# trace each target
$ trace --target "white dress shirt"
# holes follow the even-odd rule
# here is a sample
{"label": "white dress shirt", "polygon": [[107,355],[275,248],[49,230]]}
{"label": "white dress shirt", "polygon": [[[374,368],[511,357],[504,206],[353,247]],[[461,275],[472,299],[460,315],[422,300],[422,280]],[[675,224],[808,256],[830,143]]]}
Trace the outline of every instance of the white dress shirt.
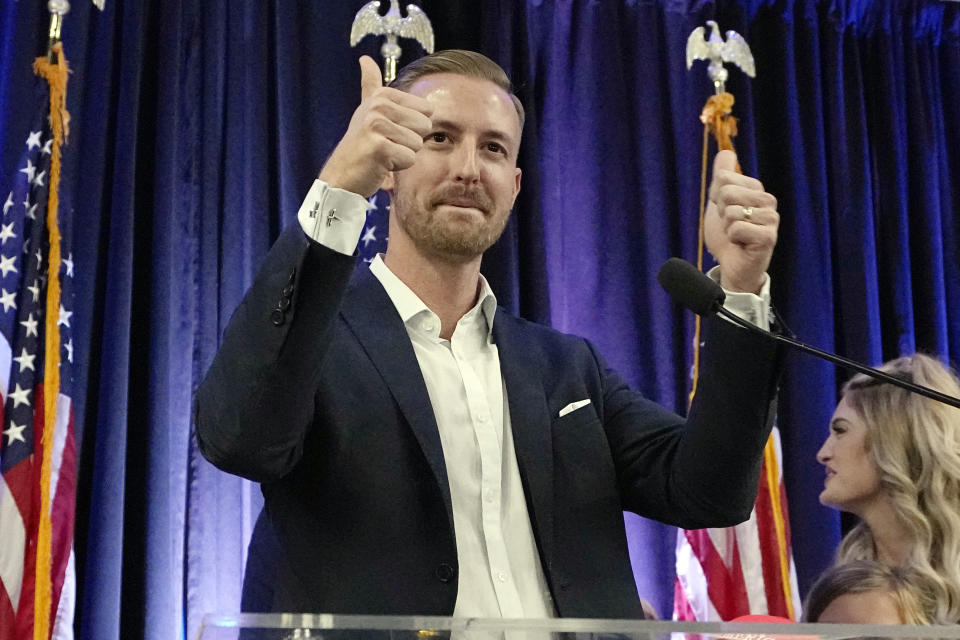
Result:
{"label": "white dress shirt", "polygon": [[465,617],[541,618],[554,616],[552,601],[540,563],[515,454],[506,391],[502,380],[497,346],[491,340],[497,302],[484,277],[480,277],[478,303],[459,320],[449,340],[440,338],[441,320],[376,256],[369,267],[388,293],[405,325],[422,372],[439,431],[450,488],[458,561],[458,593],[454,615]]}

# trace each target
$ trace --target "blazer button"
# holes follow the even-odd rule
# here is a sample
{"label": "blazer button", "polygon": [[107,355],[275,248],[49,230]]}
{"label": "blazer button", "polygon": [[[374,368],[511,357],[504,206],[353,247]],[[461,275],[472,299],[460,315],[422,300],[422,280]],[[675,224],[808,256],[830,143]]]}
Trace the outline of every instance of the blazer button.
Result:
{"label": "blazer button", "polygon": [[271,313],[271,319],[272,323],[276,326],[281,326],[285,321],[285,315],[282,311],[278,309],[274,309]]}
{"label": "blazer button", "polygon": [[291,297],[293,293],[295,287],[291,284],[283,288],[282,292],[282,296],[287,297]]}
{"label": "blazer button", "polygon": [[451,581],[455,577],[456,573],[454,567],[447,563],[442,563],[436,568],[435,573],[436,577],[442,582],[447,583]]}
{"label": "blazer button", "polygon": [[282,310],[280,311],[285,311],[290,308],[291,304],[291,299],[288,297],[283,297],[279,299],[277,305],[277,309]]}

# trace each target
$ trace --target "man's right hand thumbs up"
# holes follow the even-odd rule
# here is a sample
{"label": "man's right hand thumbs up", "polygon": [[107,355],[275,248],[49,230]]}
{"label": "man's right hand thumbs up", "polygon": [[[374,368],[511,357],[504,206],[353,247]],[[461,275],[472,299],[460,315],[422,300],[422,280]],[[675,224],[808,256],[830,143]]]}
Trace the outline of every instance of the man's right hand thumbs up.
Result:
{"label": "man's right hand thumbs up", "polygon": [[382,86],[382,74],[376,62],[368,56],[362,56],[359,61],[361,69],[361,103],[355,111],[346,132],[321,170],[319,178],[329,185],[369,197],[378,190],[389,172],[410,167],[431,128],[432,105],[424,99],[397,89]]}

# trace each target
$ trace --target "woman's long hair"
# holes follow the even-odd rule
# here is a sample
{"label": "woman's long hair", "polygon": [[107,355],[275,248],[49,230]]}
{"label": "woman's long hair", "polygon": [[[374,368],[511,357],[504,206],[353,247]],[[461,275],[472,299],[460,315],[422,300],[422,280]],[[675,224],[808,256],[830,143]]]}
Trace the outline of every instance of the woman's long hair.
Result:
{"label": "woman's long hair", "polygon": [[[857,375],[844,386],[843,395],[867,426],[866,447],[880,470],[881,484],[906,532],[913,539],[909,561],[929,594],[923,600],[937,603],[929,616],[934,623],[951,624],[960,621],[960,409],[939,402],[862,375]],[[953,372],[935,359],[920,353],[888,362],[880,369],[910,381],[960,398],[960,383]],[[873,533],[861,522],[844,537],[837,554],[837,564],[862,559],[877,560]]]}

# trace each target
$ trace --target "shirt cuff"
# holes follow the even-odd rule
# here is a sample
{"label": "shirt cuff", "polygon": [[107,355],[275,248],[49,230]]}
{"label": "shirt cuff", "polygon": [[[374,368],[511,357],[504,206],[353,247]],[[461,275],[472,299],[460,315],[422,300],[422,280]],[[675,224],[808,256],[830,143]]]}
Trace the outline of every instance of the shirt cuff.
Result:
{"label": "shirt cuff", "polygon": [[331,187],[317,178],[311,187],[298,212],[298,221],[306,235],[322,245],[346,255],[352,255],[357,247],[366,219],[366,211],[369,207],[368,201],[361,195],[342,189]]}
{"label": "shirt cuff", "polygon": [[[724,307],[737,316],[761,328],[769,330],[771,317],[770,280],[769,274],[765,274],[766,278],[759,294],[744,292],[734,292],[724,289],[726,295]],[[714,281],[721,285],[721,277],[720,266],[716,266],[706,273]]]}

